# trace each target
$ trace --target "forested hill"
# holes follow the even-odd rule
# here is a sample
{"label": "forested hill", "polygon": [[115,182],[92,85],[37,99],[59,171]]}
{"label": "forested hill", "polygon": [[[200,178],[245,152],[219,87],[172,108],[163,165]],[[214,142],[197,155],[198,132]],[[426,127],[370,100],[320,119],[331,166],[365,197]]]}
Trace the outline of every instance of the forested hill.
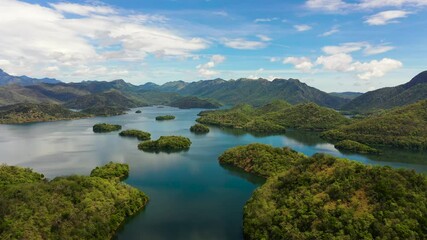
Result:
{"label": "forested hill", "polygon": [[357,112],[372,112],[379,109],[387,109],[399,106],[402,106],[414,103],[420,100],[427,99],[427,71],[424,71],[413,78],[410,82],[394,87],[382,88],[374,91],[368,92],[356,98],[347,104],[343,106],[342,110]]}
{"label": "forested hill", "polygon": [[[215,79],[213,80],[205,80],[189,83],[185,83],[181,81],[167,83],[161,86],[158,86],[154,89],[162,91],[176,92],[185,95],[189,95],[207,98],[215,99],[226,105],[235,105],[241,103],[245,103],[257,106],[263,105],[277,99],[284,100],[292,104],[308,102],[313,102],[319,105],[334,108],[339,108],[350,100],[331,95],[312,87],[295,79],[276,79],[272,81],[264,79],[247,79],[231,80],[227,81],[222,79]],[[146,87],[153,90],[153,85],[151,84]]]}

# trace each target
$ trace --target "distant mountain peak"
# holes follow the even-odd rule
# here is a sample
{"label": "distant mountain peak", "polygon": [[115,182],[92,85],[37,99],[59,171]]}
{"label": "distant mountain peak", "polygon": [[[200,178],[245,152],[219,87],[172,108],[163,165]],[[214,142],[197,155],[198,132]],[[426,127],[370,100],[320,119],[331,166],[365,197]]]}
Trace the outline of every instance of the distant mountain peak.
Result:
{"label": "distant mountain peak", "polygon": [[405,88],[409,88],[419,84],[426,83],[427,83],[427,71],[424,71],[420,73],[413,78],[412,79],[411,81],[405,84],[404,85]]}
{"label": "distant mountain peak", "polygon": [[55,79],[49,78],[45,78],[41,79],[33,78],[23,75],[24,76],[13,76],[5,72],[1,69],[0,70],[0,86],[5,85],[12,85],[14,84],[23,86],[36,85],[42,83],[48,83],[52,84],[61,83],[61,81]]}

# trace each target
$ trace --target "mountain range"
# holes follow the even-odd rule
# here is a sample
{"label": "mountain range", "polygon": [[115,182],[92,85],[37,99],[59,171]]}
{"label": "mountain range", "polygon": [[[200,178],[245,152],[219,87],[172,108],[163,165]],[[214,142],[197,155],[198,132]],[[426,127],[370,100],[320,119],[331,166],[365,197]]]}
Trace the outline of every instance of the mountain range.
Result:
{"label": "mountain range", "polygon": [[0,86],[16,84],[24,86],[33,85],[41,83],[49,83],[54,84],[62,82],[60,81],[55,79],[49,78],[38,79],[25,76],[13,76],[8,74],[1,69],[0,70]]}

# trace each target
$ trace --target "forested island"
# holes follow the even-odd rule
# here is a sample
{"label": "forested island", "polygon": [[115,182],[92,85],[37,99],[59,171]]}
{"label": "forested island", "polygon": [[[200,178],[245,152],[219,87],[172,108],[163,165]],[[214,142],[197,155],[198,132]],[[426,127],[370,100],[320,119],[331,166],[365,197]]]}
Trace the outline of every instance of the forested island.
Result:
{"label": "forested island", "polygon": [[50,121],[67,120],[85,118],[90,117],[91,115],[83,113],[71,111],[57,104],[43,103],[44,104],[26,103],[19,103],[19,104],[0,106],[0,124],[13,124],[20,123],[41,122]]}
{"label": "forested island", "polygon": [[344,151],[359,153],[366,154],[380,154],[380,151],[374,148],[370,147],[366,145],[355,141],[349,140],[342,140],[334,145],[336,149],[338,149]]}
{"label": "forested island", "polygon": [[196,119],[200,123],[226,127],[243,129],[250,132],[264,133],[268,134],[281,133],[285,132],[286,128],[290,128],[310,130],[320,131],[334,128],[341,125],[351,122],[335,110],[319,106],[313,103],[307,103],[292,105],[286,102],[280,100],[276,100],[264,106],[256,108],[246,104],[241,104],[226,110],[204,111],[200,113],[200,118]]}
{"label": "forested island", "polygon": [[233,148],[225,152],[219,158],[220,163],[236,166],[248,172],[267,177],[267,182],[255,192],[244,208],[244,220],[243,227],[245,239],[384,239],[425,239],[427,235],[426,223],[427,205],[427,176],[409,170],[395,169],[388,167],[368,166],[360,163],[323,154],[316,154],[312,157],[308,157],[287,148],[274,148],[270,146],[261,144],[251,144],[251,145]]}
{"label": "forested island", "polygon": [[152,152],[158,152],[162,151],[167,152],[172,152],[185,150],[189,149],[192,143],[190,139],[185,137],[179,136],[161,136],[160,138],[156,140],[148,141],[143,142],[138,145],[138,149],[145,151]]}
{"label": "forested island", "polygon": [[210,130],[209,127],[206,126],[202,124],[196,124],[190,127],[190,131],[197,134],[204,134],[209,133]]}
{"label": "forested island", "polygon": [[139,130],[133,129],[128,129],[130,130],[125,130],[120,132],[119,135],[123,137],[134,137],[141,141],[149,140],[151,139],[151,135],[150,133]]}
{"label": "forested island", "polygon": [[122,126],[120,125],[111,124],[103,123],[98,123],[93,126],[93,132],[98,133],[105,133],[114,131],[118,131],[121,130]]}
{"label": "forested island", "polygon": [[175,116],[169,115],[166,115],[162,116],[157,116],[155,119],[158,121],[173,120],[175,119]]}
{"label": "forested island", "polygon": [[137,189],[118,181],[125,178],[129,173],[129,168],[128,164],[110,163],[105,166],[94,169],[90,176],[76,176],[58,177],[52,180],[46,180],[42,174],[34,172],[30,169],[12,166],[0,165],[0,239],[111,239],[125,219],[137,213],[147,204],[148,198],[144,193]]}

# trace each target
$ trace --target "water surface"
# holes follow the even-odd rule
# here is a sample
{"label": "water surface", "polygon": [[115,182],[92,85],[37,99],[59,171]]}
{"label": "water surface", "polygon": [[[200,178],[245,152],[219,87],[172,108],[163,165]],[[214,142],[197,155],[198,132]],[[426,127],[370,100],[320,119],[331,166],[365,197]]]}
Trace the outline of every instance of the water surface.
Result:
{"label": "water surface", "polygon": [[[142,108],[142,114],[135,114],[135,109],[126,115],[112,117],[17,125],[0,125],[0,163],[30,167],[50,178],[61,175],[80,174],[88,175],[94,167],[105,164],[110,161],[128,163],[131,170],[127,183],[142,190],[151,198],[145,210],[128,221],[117,235],[117,239],[237,239],[242,239],[242,208],[256,187],[263,183],[262,179],[235,169],[221,167],[216,158],[229,147],[257,142],[278,146],[288,146],[307,155],[322,152],[348,158],[368,164],[383,165],[413,169],[419,172],[427,172],[427,154],[387,149],[382,156],[370,156],[340,153],[330,144],[320,139],[317,134],[300,131],[289,131],[286,135],[272,136],[255,136],[236,130],[214,128],[206,135],[195,135],[188,130],[195,120],[200,109],[183,110],[167,107],[162,108],[148,107]],[[135,128],[151,132],[153,140],[163,135],[182,135],[190,138],[193,143],[189,151],[177,153],[145,153],[137,149],[138,140],[119,137],[117,132],[98,134],[92,133],[92,125],[103,122],[123,125],[123,129]],[[172,121],[154,121],[157,115],[175,114],[176,119]]]}

